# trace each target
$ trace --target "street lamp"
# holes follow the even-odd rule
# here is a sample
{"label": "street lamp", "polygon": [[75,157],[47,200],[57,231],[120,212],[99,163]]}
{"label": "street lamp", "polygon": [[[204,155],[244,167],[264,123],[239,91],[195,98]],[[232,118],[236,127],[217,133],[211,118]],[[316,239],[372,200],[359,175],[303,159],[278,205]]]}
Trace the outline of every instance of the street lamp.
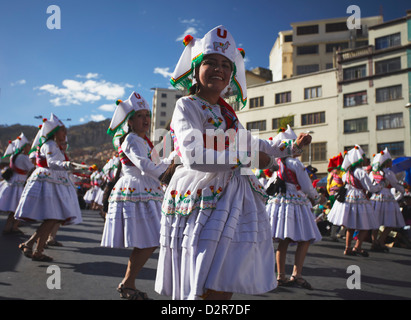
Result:
{"label": "street lamp", "polygon": [[[309,145],[309,165],[311,165],[312,161],[312,157],[311,159],[312,154],[311,143]],[[306,132],[306,133],[312,135],[310,134],[314,133],[313,131],[309,130],[307,131]]]}

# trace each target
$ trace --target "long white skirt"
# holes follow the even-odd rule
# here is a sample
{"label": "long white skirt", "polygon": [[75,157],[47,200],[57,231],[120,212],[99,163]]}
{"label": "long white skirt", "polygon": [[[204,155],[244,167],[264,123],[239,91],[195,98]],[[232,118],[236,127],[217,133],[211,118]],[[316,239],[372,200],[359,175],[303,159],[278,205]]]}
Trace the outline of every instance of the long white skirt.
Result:
{"label": "long white skirt", "polygon": [[148,200],[150,201],[130,202],[132,201],[116,202],[110,202],[107,215],[101,242],[101,246],[115,248],[127,248],[132,247],[141,248],[150,248],[159,246],[160,223],[161,215],[161,201]]}
{"label": "long white skirt", "polygon": [[77,192],[66,171],[51,170],[46,168],[37,168],[28,179],[23,191],[20,201],[15,214],[15,218],[20,220],[41,221],[52,219],[63,221],[63,224],[77,224],[82,222],[81,212],[78,200]]}
{"label": "long white skirt", "polygon": [[345,203],[342,203],[336,200],[327,217],[329,222],[335,225],[344,226],[348,229],[365,230],[373,230],[379,228],[379,223],[373,207],[370,202],[365,196],[362,190],[361,190],[348,186]]}
{"label": "long white skirt", "polygon": [[15,173],[12,176],[9,181],[3,180],[0,184],[0,211],[9,212],[15,212],[22,194],[24,188],[24,184],[26,179],[26,175],[22,175]]}
{"label": "long white skirt", "polygon": [[248,176],[234,176],[226,186],[215,208],[196,207],[189,215],[163,215],[162,222],[160,244],[160,251],[155,288],[159,294],[170,295],[174,299],[196,299],[209,289],[219,291],[248,294],[261,294],[274,289],[277,284],[275,275],[274,252],[268,216],[265,210],[265,202],[250,186],[250,182]]}
{"label": "long white skirt", "polygon": [[309,241],[313,243],[321,240],[322,238],[317,225],[315,221],[315,217],[311,209],[312,207],[311,203],[307,197],[303,192],[297,190],[294,185],[287,183],[287,192],[284,194],[280,194],[274,197],[270,197],[266,208],[270,218],[270,222],[273,240],[284,240],[288,238],[294,242]]}
{"label": "long white skirt", "polygon": [[377,194],[373,194],[370,199],[376,214],[380,226],[395,228],[401,228],[405,226],[405,222],[401,211],[398,203],[388,188],[383,188],[381,192]]}

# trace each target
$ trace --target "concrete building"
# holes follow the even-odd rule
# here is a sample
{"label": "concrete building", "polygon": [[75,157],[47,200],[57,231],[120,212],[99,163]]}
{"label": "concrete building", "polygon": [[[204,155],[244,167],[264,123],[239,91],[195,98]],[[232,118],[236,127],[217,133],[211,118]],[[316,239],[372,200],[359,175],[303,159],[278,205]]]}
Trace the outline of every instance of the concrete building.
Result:
{"label": "concrete building", "polygon": [[300,22],[291,23],[292,30],[284,31],[280,32],[269,56],[270,62],[270,68],[273,73],[273,80],[276,81],[294,76],[330,69],[335,67],[333,58],[336,50],[340,49],[357,48],[368,44],[368,30],[371,26],[382,23],[383,19],[381,16],[369,17],[361,18],[361,28],[350,30],[347,27],[347,17]]}
{"label": "concrete building", "polygon": [[244,108],[237,112],[238,117],[243,126],[250,130],[259,129],[259,137],[265,139],[276,135],[279,128],[289,123],[297,134],[310,131],[313,138],[312,147],[306,149],[301,160],[307,165],[311,162],[312,166],[316,167],[320,173],[325,173],[327,168],[329,158],[339,152],[338,146],[337,119],[337,111],[338,95],[336,82],[337,78],[337,69],[333,69],[272,82],[258,85],[248,86],[248,103]]}
{"label": "concrete building", "polygon": [[357,143],[361,145],[366,153],[370,156],[386,147],[390,150],[391,156],[396,157],[411,154],[410,137],[410,114],[405,106],[411,102],[410,84],[411,80],[411,12],[409,11],[407,16],[369,27],[369,45],[361,48],[343,50],[337,53],[339,105],[338,122],[339,139],[338,144],[340,149],[348,149]]}

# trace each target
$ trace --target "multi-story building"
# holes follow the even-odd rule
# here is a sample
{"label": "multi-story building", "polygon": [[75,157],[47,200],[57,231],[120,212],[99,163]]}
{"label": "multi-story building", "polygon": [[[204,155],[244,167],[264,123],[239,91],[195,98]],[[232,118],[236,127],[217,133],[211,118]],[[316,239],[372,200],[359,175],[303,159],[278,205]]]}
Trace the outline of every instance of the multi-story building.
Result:
{"label": "multi-story building", "polygon": [[270,68],[273,73],[273,80],[275,81],[294,76],[335,68],[333,58],[336,50],[357,48],[368,44],[368,28],[383,21],[382,16],[361,18],[361,28],[350,30],[347,27],[347,17],[319,20],[291,23],[292,30],[280,32],[269,56],[270,62]]}
{"label": "multi-story building", "polygon": [[337,70],[332,69],[273,82],[251,86],[247,87],[248,101],[247,106],[237,112],[238,117],[243,126],[250,130],[257,128],[260,138],[267,139],[276,135],[280,127],[289,124],[297,134],[304,132],[310,132],[313,138],[311,146],[304,151],[302,161],[317,168],[319,173],[326,173],[329,157],[338,154],[337,114],[338,93],[336,84]]}
{"label": "multi-story building", "polygon": [[387,147],[393,157],[403,156],[411,153],[410,138],[410,114],[406,107],[411,101],[410,85],[411,81],[411,10],[407,16],[369,27],[369,45],[361,48],[342,50],[337,53],[339,105],[338,118],[338,125],[339,137],[338,144],[340,149],[347,149],[356,144],[360,144],[369,156]]}

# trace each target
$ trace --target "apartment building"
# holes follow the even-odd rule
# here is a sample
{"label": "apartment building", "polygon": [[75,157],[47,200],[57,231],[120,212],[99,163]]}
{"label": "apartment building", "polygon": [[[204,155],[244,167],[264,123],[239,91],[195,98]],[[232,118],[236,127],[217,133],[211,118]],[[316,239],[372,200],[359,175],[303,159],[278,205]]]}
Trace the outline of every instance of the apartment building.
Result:
{"label": "apartment building", "polygon": [[332,69],[282,80],[248,87],[248,102],[245,108],[237,111],[238,117],[243,126],[250,130],[258,130],[258,136],[263,139],[267,139],[276,135],[280,127],[290,124],[297,135],[302,132],[310,132],[313,138],[313,142],[303,153],[302,160],[306,165],[310,163],[317,168],[319,173],[325,175],[329,157],[339,154],[337,124],[337,111],[338,95],[336,83],[337,79],[337,69]]}
{"label": "apartment building", "polygon": [[338,129],[340,133],[338,143],[340,149],[349,149],[355,144],[360,144],[366,153],[371,156],[387,147],[393,157],[411,154],[410,137],[410,119],[409,107],[411,99],[410,85],[411,81],[411,12],[408,12],[407,16],[369,27],[369,45],[361,48],[342,50],[337,53],[338,80],[337,84],[339,93],[338,104]]}
{"label": "apartment building", "polygon": [[348,30],[347,25],[347,17],[301,22],[296,22],[291,24],[292,30],[284,31],[279,32],[277,39],[270,53],[270,68],[273,72],[273,80],[276,81],[294,76],[335,68],[334,57],[335,50],[358,48],[368,44],[368,29],[374,25],[381,23],[384,19],[380,16],[361,18],[361,29]]}

